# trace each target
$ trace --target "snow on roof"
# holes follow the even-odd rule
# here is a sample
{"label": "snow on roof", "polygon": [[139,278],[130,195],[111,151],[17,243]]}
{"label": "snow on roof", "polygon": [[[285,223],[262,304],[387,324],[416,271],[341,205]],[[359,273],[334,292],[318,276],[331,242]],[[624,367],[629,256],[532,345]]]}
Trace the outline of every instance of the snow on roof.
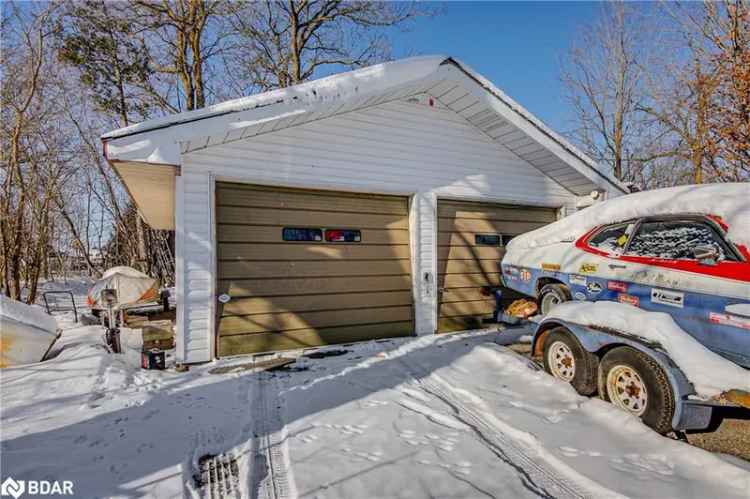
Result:
{"label": "snow on roof", "polygon": [[515,250],[532,248],[564,241],[573,241],[579,238],[595,227],[641,217],[691,213],[719,216],[728,227],[728,236],[734,243],[750,248],[750,183],[724,183],[717,184],[681,186],[641,192],[619,197],[586,208],[549,225],[513,238],[507,248],[509,253]]}
{"label": "snow on roof", "polygon": [[[623,194],[628,190],[619,182],[598,168],[596,163],[548,127],[486,79],[463,63],[453,58],[438,55],[407,58],[338,74],[286,88],[228,101],[201,109],[150,120],[104,134],[105,150],[112,149],[107,155],[110,160],[143,161],[153,163],[179,164],[179,149],[176,144],[207,136],[224,140],[232,133],[259,123],[293,117],[296,125],[304,122],[303,110],[315,106],[326,106],[338,109],[342,101],[354,102],[360,99],[359,105],[369,105],[369,101],[362,97],[374,95],[394,95],[403,90],[434,87],[450,73],[463,75],[463,84],[473,81],[499,104],[493,111],[529,134],[535,135],[534,141],[551,150],[556,148],[561,165],[566,165],[583,177],[574,176],[560,183],[572,185],[573,192],[603,186]],[[195,121],[211,119],[199,127],[191,126]],[[164,132],[159,138],[151,137],[148,132]],[[581,183],[581,178],[595,179],[592,184]],[[308,116],[317,116],[312,112],[307,112]],[[144,137],[131,137],[146,133]],[[322,111],[317,117],[327,114]]]}
{"label": "snow on roof", "polygon": [[606,327],[652,341],[657,342],[669,355],[685,374],[699,395],[711,397],[732,389],[750,390],[750,376],[746,370],[709,350],[677,325],[669,314],[658,312],[649,312],[627,304],[601,301],[599,302],[569,302],[556,306],[547,317],[559,319],[582,325]]}
{"label": "snow on roof", "polygon": [[447,57],[438,55],[414,57],[378,64],[347,72],[337,74],[292,86],[223,102],[197,110],[183,112],[150,120],[106,133],[100,137],[106,140],[149,131],[231,113],[254,109],[274,104],[296,102],[300,104],[345,99],[357,94],[366,87],[368,91],[390,88],[411,81],[419,80],[435,71]]}

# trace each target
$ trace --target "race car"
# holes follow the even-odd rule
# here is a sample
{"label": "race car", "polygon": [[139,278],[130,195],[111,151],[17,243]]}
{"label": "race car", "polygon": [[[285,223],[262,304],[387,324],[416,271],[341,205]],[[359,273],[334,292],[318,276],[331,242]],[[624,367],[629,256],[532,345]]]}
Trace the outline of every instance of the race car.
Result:
{"label": "race car", "polygon": [[516,237],[509,242],[501,266],[505,286],[537,299],[541,314],[546,314],[560,303],[571,300],[588,301],[619,301],[645,310],[669,313],[680,327],[709,349],[745,368],[750,368],[750,205],[750,183],[695,185],[641,192],[604,201],[537,230]]}

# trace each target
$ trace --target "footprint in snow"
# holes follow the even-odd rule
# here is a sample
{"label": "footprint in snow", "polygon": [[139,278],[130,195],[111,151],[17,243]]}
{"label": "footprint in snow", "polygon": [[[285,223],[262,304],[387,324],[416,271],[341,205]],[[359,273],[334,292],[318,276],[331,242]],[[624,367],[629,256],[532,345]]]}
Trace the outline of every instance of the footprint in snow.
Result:
{"label": "footprint in snow", "polygon": [[388,405],[388,402],[386,401],[373,400],[369,400],[364,402],[363,401],[362,405],[367,408],[371,408]]}
{"label": "footprint in snow", "polygon": [[597,451],[593,451],[578,449],[574,447],[562,446],[558,448],[559,453],[567,457],[577,457],[582,456],[597,457],[601,457],[603,454]]}
{"label": "footprint in snow", "polygon": [[667,460],[666,455],[654,454],[643,455],[637,454],[629,454],[619,457],[613,457],[609,459],[609,465],[616,470],[630,473],[641,479],[645,479],[655,477],[664,480],[669,480],[674,474],[674,464]]}
{"label": "footprint in snow", "polygon": [[383,455],[382,451],[369,452],[354,452],[350,447],[345,447],[340,450],[346,454],[352,456],[352,459],[357,461],[364,460],[373,462],[377,462],[381,461]]}

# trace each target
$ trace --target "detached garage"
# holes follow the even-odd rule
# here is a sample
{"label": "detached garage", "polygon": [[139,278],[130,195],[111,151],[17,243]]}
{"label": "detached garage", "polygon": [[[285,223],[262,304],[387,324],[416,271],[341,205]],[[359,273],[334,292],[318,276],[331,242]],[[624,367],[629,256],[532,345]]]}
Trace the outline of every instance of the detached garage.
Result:
{"label": "detached garage", "polygon": [[181,362],[202,362],[221,356],[272,351],[395,336],[418,335],[475,328],[493,312],[494,300],[482,293],[482,287],[500,284],[499,263],[509,238],[551,222],[578,208],[623,192],[622,186],[598,170],[595,164],[483,78],[453,58],[433,56],[391,62],[128,127],[103,135],[106,157],[124,181],[142,216],[154,228],[176,230],[177,354]]}

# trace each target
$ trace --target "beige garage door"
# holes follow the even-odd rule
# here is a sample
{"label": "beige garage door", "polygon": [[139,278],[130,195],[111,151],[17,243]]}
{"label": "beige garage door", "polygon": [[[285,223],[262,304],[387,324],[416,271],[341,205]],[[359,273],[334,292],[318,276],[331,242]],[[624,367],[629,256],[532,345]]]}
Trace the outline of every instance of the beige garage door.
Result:
{"label": "beige garage door", "polygon": [[377,338],[410,335],[413,330],[413,309],[407,199],[399,197],[260,187],[228,183],[216,183],[219,293],[229,294],[231,300],[223,305],[219,302],[218,356],[288,349]]}
{"label": "beige garage door", "polygon": [[[512,237],[539,227],[556,220],[556,209],[551,209],[440,200],[438,204],[438,285],[439,289],[438,312],[438,332],[454,331],[481,327],[482,319],[491,317],[496,305],[493,297],[481,295],[482,286],[495,286],[500,284],[500,264],[504,251],[504,244]],[[504,297],[512,298],[516,295],[506,291]]]}

